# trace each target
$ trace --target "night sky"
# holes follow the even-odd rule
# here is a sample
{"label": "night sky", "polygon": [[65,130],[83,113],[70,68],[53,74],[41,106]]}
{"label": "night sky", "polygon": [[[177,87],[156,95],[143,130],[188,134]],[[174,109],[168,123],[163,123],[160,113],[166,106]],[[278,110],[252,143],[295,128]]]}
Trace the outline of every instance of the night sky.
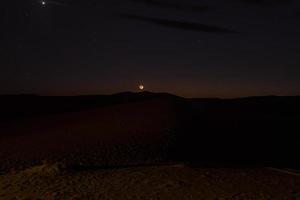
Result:
{"label": "night sky", "polygon": [[3,0],[0,6],[0,94],[20,94],[61,95],[106,94],[128,91],[138,91],[138,84],[143,84],[146,90],[156,92],[167,92],[188,97],[231,97],[261,95],[300,95],[300,2],[296,0],[160,0],[44,0]]}

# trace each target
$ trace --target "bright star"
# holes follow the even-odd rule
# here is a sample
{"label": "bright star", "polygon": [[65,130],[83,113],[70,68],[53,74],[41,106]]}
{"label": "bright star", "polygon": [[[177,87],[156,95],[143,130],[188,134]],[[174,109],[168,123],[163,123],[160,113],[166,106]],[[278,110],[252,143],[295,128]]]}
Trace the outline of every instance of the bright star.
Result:
{"label": "bright star", "polygon": [[41,1],[41,3],[44,7],[46,5],[46,1]]}

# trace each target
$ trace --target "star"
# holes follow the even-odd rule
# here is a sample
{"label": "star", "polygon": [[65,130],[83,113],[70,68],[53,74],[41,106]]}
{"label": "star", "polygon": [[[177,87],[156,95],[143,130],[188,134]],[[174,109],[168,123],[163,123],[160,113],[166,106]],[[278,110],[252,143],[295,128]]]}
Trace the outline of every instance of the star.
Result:
{"label": "star", "polygon": [[46,1],[41,1],[41,3],[44,7],[46,5]]}

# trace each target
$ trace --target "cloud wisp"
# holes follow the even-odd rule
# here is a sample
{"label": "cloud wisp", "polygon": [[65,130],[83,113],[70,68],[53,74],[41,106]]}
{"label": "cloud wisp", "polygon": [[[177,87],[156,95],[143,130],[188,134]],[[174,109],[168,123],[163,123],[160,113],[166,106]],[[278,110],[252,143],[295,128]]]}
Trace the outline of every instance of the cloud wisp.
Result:
{"label": "cloud wisp", "polygon": [[233,0],[236,1],[250,4],[259,5],[266,6],[281,5],[286,5],[292,2],[292,0]]}
{"label": "cloud wisp", "polygon": [[168,1],[152,0],[130,0],[130,1],[138,3],[142,3],[148,6],[158,7],[160,8],[169,9],[173,9],[186,11],[201,12],[206,11],[210,9],[209,7],[205,5],[189,4],[183,2],[183,3],[172,2]]}
{"label": "cloud wisp", "polygon": [[224,33],[222,34],[229,33],[236,33],[238,32],[225,28],[211,25],[207,25],[199,23],[191,22],[179,21],[167,19],[158,18],[141,16],[129,14],[122,14],[121,16],[122,18],[126,18],[130,20],[141,21],[153,24],[160,26],[178,29],[182,30],[193,31],[203,32],[212,33]]}

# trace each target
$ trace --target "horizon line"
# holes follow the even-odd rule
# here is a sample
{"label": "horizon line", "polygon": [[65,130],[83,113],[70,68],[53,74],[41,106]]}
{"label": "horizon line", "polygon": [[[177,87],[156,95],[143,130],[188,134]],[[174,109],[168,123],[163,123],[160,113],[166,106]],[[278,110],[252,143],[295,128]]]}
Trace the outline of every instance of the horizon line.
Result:
{"label": "horizon line", "polygon": [[64,95],[54,95],[48,94],[28,93],[14,93],[8,94],[10,93],[2,94],[0,92],[0,97],[5,96],[27,96],[46,97],[73,97],[92,96],[111,96],[115,95],[128,93],[135,94],[141,94],[145,93],[154,94],[165,94],[174,96],[187,99],[241,99],[245,98],[262,97],[300,97],[300,93],[299,95],[277,95],[273,94],[259,95],[246,95],[227,97],[219,97],[215,96],[211,97],[207,96],[199,97],[188,97],[183,95],[179,95],[167,92],[160,92],[142,91],[123,91],[125,92],[105,93],[101,93],[103,94],[98,93],[92,94],[84,94]]}

